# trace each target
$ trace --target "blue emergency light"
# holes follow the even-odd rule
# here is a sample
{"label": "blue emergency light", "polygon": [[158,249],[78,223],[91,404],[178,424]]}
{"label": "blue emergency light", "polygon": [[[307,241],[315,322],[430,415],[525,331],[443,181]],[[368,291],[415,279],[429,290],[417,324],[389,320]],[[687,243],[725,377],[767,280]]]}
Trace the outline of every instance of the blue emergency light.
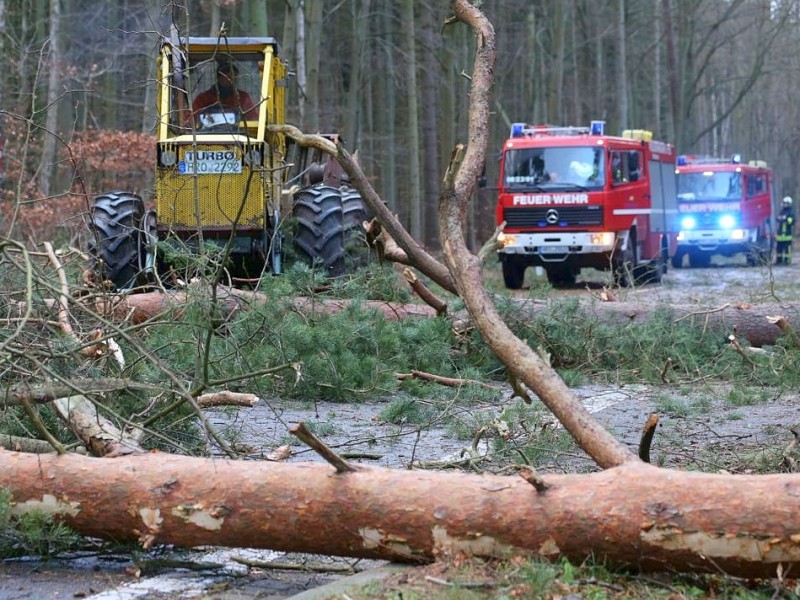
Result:
{"label": "blue emergency light", "polygon": [[517,137],[521,137],[524,135],[525,125],[524,123],[513,123],[511,126],[511,132],[510,137],[514,138]]}
{"label": "blue emergency light", "polygon": [[591,120],[591,135],[604,135],[604,129],[605,121],[599,120]]}
{"label": "blue emergency light", "polygon": [[687,163],[687,157],[684,155],[679,155],[677,158],[677,165],[680,166],[685,166]]}
{"label": "blue emergency light", "polygon": [[731,158],[731,162],[735,164],[740,164],[741,162],[741,154],[733,154]]}

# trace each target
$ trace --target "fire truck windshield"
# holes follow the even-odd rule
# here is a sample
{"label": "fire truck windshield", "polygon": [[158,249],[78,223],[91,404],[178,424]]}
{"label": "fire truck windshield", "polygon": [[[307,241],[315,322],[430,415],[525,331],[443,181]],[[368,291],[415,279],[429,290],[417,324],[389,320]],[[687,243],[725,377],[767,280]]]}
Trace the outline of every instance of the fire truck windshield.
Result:
{"label": "fire truck windshield", "polygon": [[690,201],[727,200],[742,199],[742,177],[740,173],[732,172],[721,172],[705,171],[701,172],[680,173],[678,177],[678,198],[683,201]]}
{"label": "fire truck windshield", "polygon": [[505,152],[503,169],[504,173],[503,186],[508,189],[521,190],[532,190],[556,185],[560,188],[573,186],[583,189],[598,189],[604,186],[604,154],[600,148],[589,146],[582,147],[559,147],[511,149]]}

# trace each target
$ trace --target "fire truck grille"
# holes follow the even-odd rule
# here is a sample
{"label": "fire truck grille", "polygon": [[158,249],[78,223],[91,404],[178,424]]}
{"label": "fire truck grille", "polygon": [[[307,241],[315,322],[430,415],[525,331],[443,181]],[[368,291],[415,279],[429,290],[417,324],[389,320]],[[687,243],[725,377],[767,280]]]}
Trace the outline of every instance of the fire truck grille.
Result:
{"label": "fire truck grille", "polygon": [[705,228],[711,229],[716,228],[718,216],[710,213],[702,213],[695,216],[700,227]]}
{"label": "fire truck grille", "polygon": [[561,227],[572,227],[603,226],[603,212],[601,206],[571,206],[567,207],[549,207],[543,208],[537,207],[515,208],[504,208],[504,219],[509,228],[544,227],[556,226]]}

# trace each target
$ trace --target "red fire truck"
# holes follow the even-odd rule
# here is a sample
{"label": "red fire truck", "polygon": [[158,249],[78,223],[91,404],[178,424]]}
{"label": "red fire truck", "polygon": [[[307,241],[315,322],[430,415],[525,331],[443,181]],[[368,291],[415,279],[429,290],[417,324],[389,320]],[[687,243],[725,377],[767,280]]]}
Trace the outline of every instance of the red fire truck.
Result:
{"label": "red fire truck", "polygon": [[660,281],[670,255],[669,234],[675,211],[675,150],[670,144],[653,140],[651,131],[626,129],[622,136],[605,135],[603,121],[593,121],[590,127],[561,127],[512,124],[510,137],[504,144],[501,156],[496,222],[505,226],[498,239],[499,253],[505,285],[511,290],[522,287],[526,267],[543,266],[551,285],[572,285],[582,268],[612,270],[616,284],[628,286],[635,282]]}
{"label": "red fire truck", "polygon": [[745,253],[748,266],[771,263],[774,237],[773,190],[773,174],[764,161],[751,161],[745,165],[738,154],[728,159],[683,154],[677,158],[677,203],[679,232],[676,239],[676,250],[671,262],[675,268],[682,267],[686,256],[691,267],[707,267],[714,255],[730,257],[740,253]]}

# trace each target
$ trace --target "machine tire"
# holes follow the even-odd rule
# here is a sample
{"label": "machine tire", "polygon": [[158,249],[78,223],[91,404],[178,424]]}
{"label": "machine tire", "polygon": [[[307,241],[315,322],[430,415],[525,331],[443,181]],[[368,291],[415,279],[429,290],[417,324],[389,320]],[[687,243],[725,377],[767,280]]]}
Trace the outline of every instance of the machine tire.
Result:
{"label": "machine tire", "polygon": [[342,194],[340,189],[323,185],[317,185],[300,191],[296,196],[292,212],[296,222],[296,228],[292,243],[301,257],[311,266],[318,263],[329,275],[336,276],[341,275],[345,268],[345,242]]}
{"label": "machine tire", "polygon": [[613,260],[613,275],[614,283],[620,287],[633,287],[635,283],[635,271],[637,263],[636,250],[636,241],[634,235],[628,239],[627,248],[623,251],[617,252]]}
{"label": "machine tire", "polygon": [[660,283],[666,273],[666,263],[663,257],[660,255],[648,262],[642,263],[633,268],[635,284]]}
{"label": "machine tire", "polygon": [[552,287],[567,287],[572,286],[575,284],[577,277],[577,272],[572,268],[560,266],[549,266],[545,268],[548,281]]}
{"label": "machine tire", "polygon": [[347,266],[356,268],[364,266],[369,263],[371,255],[366,239],[366,234],[363,223],[371,219],[372,215],[366,203],[356,189],[349,187],[341,187],[342,199],[343,227]]}
{"label": "machine tire", "polygon": [[514,290],[521,289],[524,281],[524,276],[526,268],[526,264],[521,260],[514,256],[507,256],[506,259],[501,261],[501,265],[505,288]]}
{"label": "machine tire", "polygon": [[673,268],[678,269],[683,268],[684,253],[680,253],[676,251],[675,255],[672,257],[671,262]]}
{"label": "machine tire", "polygon": [[773,264],[773,251],[774,245],[772,242],[773,238],[771,234],[771,229],[768,222],[759,233],[757,242],[750,247],[746,253],[746,264],[751,267],[760,266],[767,266]]}
{"label": "machine tire", "polygon": [[90,235],[88,242],[88,250],[90,257],[90,267],[98,272],[102,279],[111,281],[117,290],[127,290],[144,282],[144,272],[146,249],[146,242],[141,223],[144,212],[144,203],[141,197],[133,193],[122,191],[113,191],[95,197],[91,212]]}
{"label": "machine tire", "polygon": [[749,248],[745,255],[746,263],[747,267],[754,267],[758,266],[764,260],[761,253],[760,249],[756,246],[757,247]]}
{"label": "machine tire", "polygon": [[706,268],[710,265],[711,261],[711,255],[705,252],[694,251],[689,253],[689,262],[691,267],[696,268]]}
{"label": "machine tire", "polygon": [[662,236],[660,243],[660,251],[650,260],[640,264],[634,268],[635,280],[637,284],[656,283],[661,283],[668,270],[669,254],[669,242],[666,236]]}

